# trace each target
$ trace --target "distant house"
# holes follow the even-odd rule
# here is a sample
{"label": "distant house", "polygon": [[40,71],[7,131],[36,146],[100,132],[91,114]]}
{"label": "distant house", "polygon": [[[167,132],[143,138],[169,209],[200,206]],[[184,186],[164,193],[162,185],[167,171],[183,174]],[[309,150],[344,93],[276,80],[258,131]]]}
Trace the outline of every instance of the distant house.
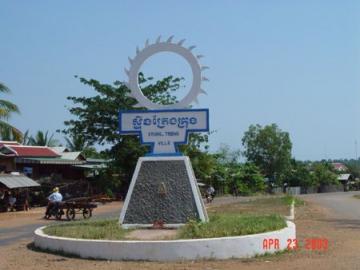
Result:
{"label": "distant house", "polygon": [[75,180],[84,178],[84,171],[74,166],[86,164],[85,158],[78,152],[66,152],[60,153],[49,147],[43,146],[31,146],[21,145],[16,142],[12,142],[0,141],[0,170],[6,172],[11,172],[15,171],[23,173],[33,179],[39,179],[45,177],[51,177],[55,176],[62,179],[70,179]]}
{"label": "distant house", "polygon": [[63,159],[70,160],[74,160],[85,161],[86,159],[84,155],[79,151],[74,152],[70,152],[66,147],[51,147],[51,149],[57,153]]}
{"label": "distant house", "polygon": [[336,163],[331,163],[331,164],[336,171],[341,173],[342,172],[344,173],[349,171],[348,167],[343,164],[344,163],[334,162]]}
{"label": "distant house", "polygon": [[354,180],[354,176],[351,174],[341,174],[338,176],[338,180],[343,183],[343,182],[347,182],[352,181]]}

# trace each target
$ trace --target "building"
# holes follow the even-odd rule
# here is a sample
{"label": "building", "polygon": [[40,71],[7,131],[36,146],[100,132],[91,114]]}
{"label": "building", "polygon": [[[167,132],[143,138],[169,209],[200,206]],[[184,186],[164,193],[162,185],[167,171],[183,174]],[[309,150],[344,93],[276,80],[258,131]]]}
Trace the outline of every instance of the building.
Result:
{"label": "building", "polygon": [[344,163],[335,162],[333,163],[331,163],[331,164],[336,171],[340,173],[345,173],[349,171],[349,170],[346,165],[342,164]]}
{"label": "building", "polygon": [[78,180],[84,178],[84,173],[82,169],[75,166],[86,164],[86,159],[82,156],[80,152],[58,152],[50,147],[42,146],[33,146],[21,145],[16,142],[8,142],[0,141],[0,171],[8,173],[13,172],[17,172],[22,173],[35,180],[42,180],[50,177],[63,180]]}

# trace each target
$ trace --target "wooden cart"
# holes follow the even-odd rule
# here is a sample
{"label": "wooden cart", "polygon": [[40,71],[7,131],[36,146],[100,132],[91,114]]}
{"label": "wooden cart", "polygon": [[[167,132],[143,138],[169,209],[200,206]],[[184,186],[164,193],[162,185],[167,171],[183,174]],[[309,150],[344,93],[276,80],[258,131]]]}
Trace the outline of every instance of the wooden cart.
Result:
{"label": "wooden cart", "polygon": [[86,219],[90,218],[92,215],[93,209],[97,207],[98,206],[94,203],[88,198],[75,198],[77,199],[73,199],[62,202],[59,204],[57,212],[55,213],[46,214],[44,218],[50,219],[51,215],[55,216],[57,220],[61,220],[63,215],[65,215],[68,221],[69,220],[74,220],[77,213],[78,214],[82,214],[83,218]]}

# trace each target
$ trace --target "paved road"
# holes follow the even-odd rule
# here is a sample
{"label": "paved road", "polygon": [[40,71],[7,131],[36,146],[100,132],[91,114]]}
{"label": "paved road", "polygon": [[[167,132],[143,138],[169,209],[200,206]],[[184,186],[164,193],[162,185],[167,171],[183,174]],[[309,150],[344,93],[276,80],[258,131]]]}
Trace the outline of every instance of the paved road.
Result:
{"label": "paved road", "polygon": [[[360,195],[360,191],[355,192],[347,192],[327,193],[319,194],[299,195],[304,199],[320,205],[330,210],[334,214],[334,218],[327,220],[329,222],[335,222],[337,226],[344,227],[360,228],[360,199],[353,198],[354,194]],[[0,246],[4,246],[12,244],[20,240],[32,238],[34,230],[39,227],[44,226],[44,222],[39,219],[39,222],[34,224],[25,224],[22,226],[4,228],[0,228]],[[249,198],[237,197],[221,197],[219,198],[215,198],[213,204],[217,205],[221,205],[254,199],[254,197]],[[117,218],[119,215],[119,209],[103,213],[94,213],[94,219],[101,218]]]}
{"label": "paved road", "polygon": [[337,217],[347,219],[360,219],[360,200],[353,197],[355,195],[360,195],[360,191],[356,191],[352,192],[345,192],[325,193],[315,194],[301,195],[301,197],[305,199],[318,204],[322,206],[331,210]]}
{"label": "paved road", "polygon": [[338,229],[345,228],[356,229],[360,229],[360,200],[353,197],[355,195],[360,195],[360,191],[355,191],[353,192],[344,192],[328,193],[318,194],[300,195],[304,199],[322,206],[330,211],[331,216],[324,221],[334,224]]}
{"label": "paved road", "polygon": [[[40,227],[46,225],[58,223],[62,223],[63,222],[53,221],[49,221],[44,224],[44,220],[39,220],[38,222],[31,224],[25,224],[22,226],[10,227],[4,228],[0,228],[0,246],[4,246],[12,244],[20,240],[28,239],[32,239],[35,230]],[[119,215],[119,210],[117,209],[115,210],[98,214],[94,210],[94,214],[93,219],[106,218],[117,218]]]}

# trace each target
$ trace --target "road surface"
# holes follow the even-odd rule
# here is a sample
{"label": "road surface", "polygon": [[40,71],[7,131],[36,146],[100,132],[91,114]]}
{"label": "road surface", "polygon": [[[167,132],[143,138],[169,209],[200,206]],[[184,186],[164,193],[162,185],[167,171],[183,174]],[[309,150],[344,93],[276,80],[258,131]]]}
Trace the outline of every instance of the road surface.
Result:
{"label": "road surface", "polygon": [[314,194],[302,195],[299,196],[308,201],[312,202],[325,208],[332,213],[332,218],[327,221],[334,223],[337,227],[356,228],[360,229],[360,200],[353,197],[355,195],[360,195],[360,191],[354,191],[352,192],[344,192],[326,193]]}

